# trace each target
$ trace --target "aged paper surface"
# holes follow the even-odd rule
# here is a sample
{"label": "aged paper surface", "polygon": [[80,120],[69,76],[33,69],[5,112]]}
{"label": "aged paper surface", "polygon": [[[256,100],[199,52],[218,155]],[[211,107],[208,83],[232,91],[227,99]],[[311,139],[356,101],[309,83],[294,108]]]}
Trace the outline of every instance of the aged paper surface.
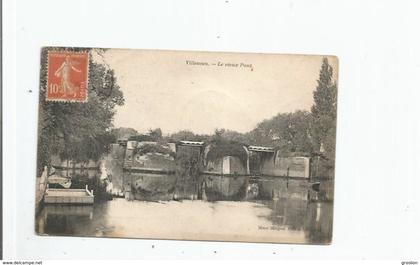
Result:
{"label": "aged paper surface", "polygon": [[321,244],[331,243],[333,216],[338,59],[331,56],[139,50],[48,47],[42,49],[41,58],[36,203],[36,232],[40,235],[62,235],[108,237]]}

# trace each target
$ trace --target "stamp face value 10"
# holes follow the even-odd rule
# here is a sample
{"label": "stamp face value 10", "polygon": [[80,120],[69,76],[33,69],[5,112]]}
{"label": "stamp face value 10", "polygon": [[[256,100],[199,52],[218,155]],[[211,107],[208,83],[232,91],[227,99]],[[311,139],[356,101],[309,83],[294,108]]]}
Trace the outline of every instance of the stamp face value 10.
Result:
{"label": "stamp face value 10", "polygon": [[88,68],[88,53],[86,52],[49,51],[48,56],[48,73],[46,95],[46,101],[85,102],[87,102]]}
{"label": "stamp face value 10", "polygon": [[39,101],[36,207],[35,227],[37,235],[160,239],[309,244],[330,244],[333,236],[333,218],[338,65],[338,58],[334,56],[215,52],[148,50],[75,47],[44,47],[41,52],[40,94]]}

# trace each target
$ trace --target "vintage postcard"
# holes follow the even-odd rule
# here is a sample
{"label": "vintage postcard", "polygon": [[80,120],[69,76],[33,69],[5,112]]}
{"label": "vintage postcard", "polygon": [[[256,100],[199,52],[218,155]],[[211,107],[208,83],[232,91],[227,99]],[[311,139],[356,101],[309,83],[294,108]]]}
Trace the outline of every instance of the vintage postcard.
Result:
{"label": "vintage postcard", "polygon": [[337,95],[338,59],[333,56],[143,50],[55,47],[46,47],[41,50],[35,228],[38,235],[229,241],[311,244],[330,244],[332,240],[333,220]]}

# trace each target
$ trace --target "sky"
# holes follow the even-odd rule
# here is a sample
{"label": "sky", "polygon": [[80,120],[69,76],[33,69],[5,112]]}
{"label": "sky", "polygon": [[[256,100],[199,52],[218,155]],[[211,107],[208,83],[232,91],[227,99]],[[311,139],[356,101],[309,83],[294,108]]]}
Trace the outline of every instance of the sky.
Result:
{"label": "sky", "polygon": [[[234,53],[169,51],[112,49],[105,52],[103,59],[115,72],[119,86],[124,94],[125,104],[117,108],[114,123],[114,127],[131,127],[143,134],[150,129],[161,128],[164,135],[182,130],[189,130],[201,134],[212,134],[217,127],[243,132],[251,131],[260,122],[282,112],[292,112],[296,110],[309,110],[313,104],[313,92],[316,87],[323,56]],[[337,58],[328,56],[329,63],[333,66],[335,80],[337,75]]]}

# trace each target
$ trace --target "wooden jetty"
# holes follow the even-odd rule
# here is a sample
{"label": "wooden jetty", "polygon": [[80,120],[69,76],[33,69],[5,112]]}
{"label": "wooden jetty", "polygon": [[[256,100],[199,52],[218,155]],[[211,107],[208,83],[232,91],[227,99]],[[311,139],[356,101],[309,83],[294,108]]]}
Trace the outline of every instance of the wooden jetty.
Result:
{"label": "wooden jetty", "polygon": [[44,204],[94,204],[94,199],[93,190],[89,191],[86,184],[86,189],[52,189],[48,188],[45,192],[44,199]]}

